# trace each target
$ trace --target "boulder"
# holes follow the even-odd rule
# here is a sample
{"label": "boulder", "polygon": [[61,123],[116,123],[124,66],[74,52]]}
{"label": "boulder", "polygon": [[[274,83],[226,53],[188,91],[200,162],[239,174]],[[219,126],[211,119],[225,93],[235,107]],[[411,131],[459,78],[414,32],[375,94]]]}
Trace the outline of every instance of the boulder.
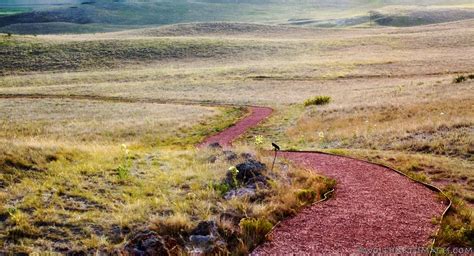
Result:
{"label": "boulder", "polygon": [[135,235],[124,247],[122,251],[123,255],[138,256],[170,255],[168,250],[162,237],[155,232],[151,231],[144,231]]}
{"label": "boulder", "polygon": [[231,190],[224,194],[224,199],[228,200],[237,197],[251,197],[255,195],[256,193],[256,189],[246,187],[244,188],[239,188]]}
{"label": "boulder", "polygon": [[239,163],[236,167],[239,172],[238,172],[236,177],[238,181],[244,184],[254,183],[255,182],[251,182],[256,180],[256,178],[259,178],[259,180],[266,180],[265,175],[264,177],[263,173],[266,169],[266,165],[258,161],[251,159],[249,159],[244,162],[240,164]]}
{"label": "boulder", "polygon": [[200,235],[204,236],[211,235],[218,236],[218,229],[217,224],[213,221],[201,221],[196,228],[191,231],[191,235]]}
{"label": "boulder", "polygon": [[220,248],[224,247],[225,249],[225,244],[220,237],[218,230],[217,224],[213,221],[201,221],[195,229],[191,231],[191,234],[189,238],[190,244],[189,251],[193,254],[209,254],[220,251]]}

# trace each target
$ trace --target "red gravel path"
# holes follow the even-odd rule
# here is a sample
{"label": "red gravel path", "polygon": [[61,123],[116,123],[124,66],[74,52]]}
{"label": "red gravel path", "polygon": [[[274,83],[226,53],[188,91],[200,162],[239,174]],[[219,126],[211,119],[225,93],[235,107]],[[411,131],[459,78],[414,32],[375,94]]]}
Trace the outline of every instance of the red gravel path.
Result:
{"label": "red gravel path", "polygon": [[249,107],[250,114],[246,117],[227,129],[215,135],[209,137],[199,144],[198,147],[206,146],[212,143],[218,142],[221,146],[226,147],[230,147],[231,142],[244,133],[250,128],[256,126],[260,122],[270,116],[273,110],[271,108],[261,107]]}
{"label": "red gravel path", "polygon": [[[437,199],[436,193],[421,185],[412,181],[405,177],[386,168],[353,159],[316,153],[298,152],[283,152],[279,155],[288,159],[337,180],[336,192],[331,199],[325,202],[306,208],[295,216],[283,221],[272,233],[272,240],[255,249],[252,255],[325,254],[341,254],[363,253],[359,248],[374,249],[401,247],[427,247],[430,242],[430,235],[434,234],[436,227],[432,222],[433,217],[440,217],[445,207],[444,203]],[[232,127],[218,134],[207,139],[202,145],[206,145],[213,142],[218,142],[222,145],[230,146],[231,141],[272,113],[271,109],[265,108],[252,107],[250,115]]]}
{"label": "red gravel path", "polygon": [[320,204],[316,204],[303,210],[294,217],[283,221],[280,226],[276,228],[272,234],[273,239],[256,249],[252,254],[256,255],[306,253],[355,253],[362,252],[358,248],[368,248],[375,249],[399,247],[427,247],[430,242],[430,237],[436,230],[436,226],[432,224],[432,218],[441,216],[445,206],[437,197],[436,193],[421,185],[412,181],[401,175],[383,167],[347,158],[314,153],[302,153],[284,152],[284,157],[337,180],[336,192],[330,200]]}

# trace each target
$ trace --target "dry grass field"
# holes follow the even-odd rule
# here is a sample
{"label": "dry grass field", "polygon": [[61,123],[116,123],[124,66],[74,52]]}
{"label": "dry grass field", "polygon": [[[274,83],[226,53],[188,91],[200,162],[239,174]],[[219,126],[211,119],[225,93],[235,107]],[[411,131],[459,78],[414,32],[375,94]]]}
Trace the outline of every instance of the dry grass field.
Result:
{"label": "dry grass field", "polygon": [[[0,176],[0,247],[19,252],[55,251],[64,253],[68,247],[77,252],[112,251],[126,243],[133,231],[148,227],[166,236],[176,230],[187,233],[201,220],[218,219],[220,213],[230,211],[248,217],[269,219],[271,223],[299,206],[292,192],[310,187],[320,194],[328,189],[331,182],[283,163],[275,171],[276,185],[268,192],[273,196],[262,202],[223,200],[214,184],[224,177],[226,171],[233,163],[220,158],[214,165],[207,158],[217,152],[195,150],[194,145],[207,135],[223,129],[245,114],[240,107],[214,107],[208,104],[264,105],[275,108],[275,113],[267,122],[251,131],[239,141],[239,152],[252,152],[263,162],[271,165],[271,158],[255,149],[254,136],[263,135],[265,149],[272,140],[287,149],[325,150],[388,164],[416,178],[438,185],[450,194],[456,205],[444,222],[437,246],[473,246],[474,212],[474,79],[453,83],[457,76],[474,74],[474,19],[440,24],[402,28],[377,27],[333,29],[230,23],[188,24],[91,35],[0,36],[0,141],[0,169],[5,170]],[[245,252],[253,245],[235,239],[236,227],[221,222],[237,252]],[[331,96],[331,103],[321,106],[303,106],[304,100],[317,95]],[[290,168],[292,175],[301,176],[302,183],[288,189],[284,168]]]}

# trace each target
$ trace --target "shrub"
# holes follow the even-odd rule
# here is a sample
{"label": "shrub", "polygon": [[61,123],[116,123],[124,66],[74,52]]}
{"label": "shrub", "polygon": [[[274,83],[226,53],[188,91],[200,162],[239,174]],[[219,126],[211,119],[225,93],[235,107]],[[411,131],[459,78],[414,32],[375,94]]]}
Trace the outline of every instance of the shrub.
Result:
{"label": "shrub", "polygon": [[469,76],[468,74],[468,79],[473,79],[474,81],[474,74],[470,74]]}
{"label": "shrub", "polygon": [[117,169],[117,174],[120,179],[125,179],[129,176],[130,172],[129,168],[127,167],[129,166],[124,165],[120,165]]}
{"label": "shrub", "polygon": [[216,184],[212,184],[212,188],[216,191],[218,191],[220,195],[223,195],[230,191],[231,189],[230,185],[226,183],[218,183]]}
{"label": "shrub", "polygon": [[296,192],[296,195],[299,201],[304,205],[310,204],[313,203],[317,196],[317,194],[314,190],[310,189],[301,189]]}
{"label": "shrub", "polygon": [[460,83],[466,81],[466,77],[463,75],[461,75],[459,76],[455,78],[454,78],[453,82],[456,83]]}
{"label": "shrub", "polygon": [[129,153],[130,153],[126,145],[122,143],[121,147],[123,152],[123,157],[122,164],[116,169],[118,177],[121,179],[125,179],[129,177],[131,165],[132,165],[132,159]]}
{"label": "shrub", "polygon": [[250,251],[256,247],[259,244],[265,241],[266,235],[270,232],[274,225],[269,221],[265,219],[245,218],[240,221],[240,227],[242,235],[243,240],[248,250]]}
{"label": "shrub", "polygon": [[330,103],[331,99],[331,97],[329,96],[316,96],[308,99],[304,102],[304,106],[317,105],[324,105]]}
{"label": "shrub", "polygon": [[10,37],[12,36],[12,33],[8,32],[10,33],[7,33],[7,36]]}

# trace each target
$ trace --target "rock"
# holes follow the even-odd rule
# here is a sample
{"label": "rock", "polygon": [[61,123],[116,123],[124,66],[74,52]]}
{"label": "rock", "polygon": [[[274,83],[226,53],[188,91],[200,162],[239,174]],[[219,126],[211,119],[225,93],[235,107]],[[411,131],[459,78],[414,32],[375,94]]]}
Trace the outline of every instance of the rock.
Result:
{"label": "rock", "polygon": [[222,149],[222,146],[217,142],[215,142],[210,144],[209,143],[208,148],[213,149]]}
{"label": "rock", "polygon": [[163,239],[156,232],[150,231],[145,231],[139,233],[131,240],[125,245],[122,251],[124,255],[137,256],[145,256],[166,255],[170,255],[168,250]]}
{"label": "rock", "polygon": [[237,197],[251,197],[255,195],[256,194],[256,190],[251,188],[246,187],[244,188],[240,188],[231,190],[228,192],[224,194],[224,199],[228,200]]}
{"label": "rock", "polygon": [[237,159],[238,159],[238,155],[232,151],[226,150],[227,151],[223,151],[223,153],[227,161],[233,161]]}
{"label": "rock", "polygon": [[196,228],[191,231],[191,235],[199,235],[204,236],[211,235],[218,236],[218,231],[217,224],[213,221],[201,221]]}
{"label": "rock", "polygon": [[236,177],[238,181],[244,184],[247,184],[253,180],[257,177],[264,177],[262,172],[266,170],[266,165],[258,161],[252,159],[248,159],[250,160],[247,160],[243,163],[237,165],[236,167],[239,172],[238,172]]}
{"label": "rock", "polygon": [[267,184],[267,178],[263,176],[258,176],[260,177],[256,177],[253,181],[252,179],[252,183],[248,184],[247,187],[247,188],[255,190],[260,189],[268,188]]}
{"label": "rock", "polygon": [[199,248],[204,249],[205,252],[205,248],[211,246],[215,240],[215,237],[209,235],[205,236],[201,235],[191,235],[189,239],[193,246]]}
{"label": "rock", "polygon": [[218,252],[223,245],[225,248],[225,244],[220,237],[218,230],[217,224],[213,221],[204,221],[199,223],[197,227],[193,230],[191,232],[189,239],[191,247],[189,250],[192,254],[209,254],[213,252]]}
{"label": "rock", "polygon": [[124,240],[125,236],[131,232],[131,229],[128,227],[122,227],[118,225],[114,224],[115,225],[112,225],[111,229],[108,233],[108,236],[111,242],[115,244],[118,244]]}

